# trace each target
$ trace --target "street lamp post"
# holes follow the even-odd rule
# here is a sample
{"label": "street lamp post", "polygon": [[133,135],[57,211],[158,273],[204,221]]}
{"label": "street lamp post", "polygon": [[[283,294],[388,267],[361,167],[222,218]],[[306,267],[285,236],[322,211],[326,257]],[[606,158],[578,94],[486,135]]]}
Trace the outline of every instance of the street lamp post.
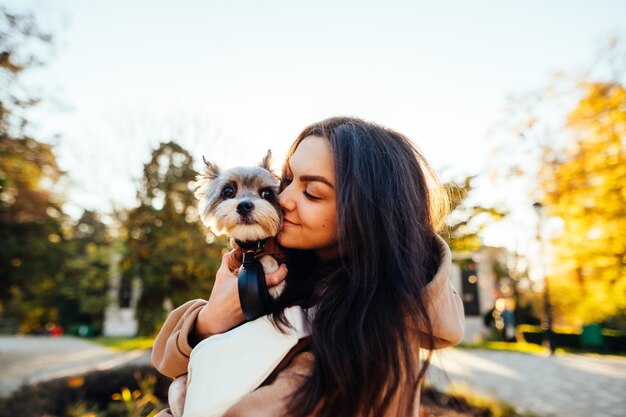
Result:
{"label": "street lamp post", "polygon": [[552,317],[552,310],[550,297],[548,276],[544,268],[544,245],[542,237],[541,228],[543,217],[543,205],[537,201],[533,206],[537,215],[537,226],[536,237],[539,244],[540,251],[540,255],[539,259],[541,263],[544,282],[544,304],[546,319],[544,337],[544,342],[547,342],[550,350],[550,355],[554,355],[556,347],[554,340],[554,335],[552,327],[553,322]]}

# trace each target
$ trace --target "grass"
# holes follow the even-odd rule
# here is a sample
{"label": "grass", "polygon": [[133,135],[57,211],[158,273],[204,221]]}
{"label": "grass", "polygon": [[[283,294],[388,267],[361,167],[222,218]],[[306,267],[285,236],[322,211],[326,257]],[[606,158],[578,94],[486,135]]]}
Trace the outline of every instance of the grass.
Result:
{"label": "grass", "polygon": [[121,337],[96,337],[88,339],[91,341],[108,347],[117,350],[122,351],[126,351],[140,349],[149,349],[153,347],[154,337],[133,337],[129,338]]}
{"label": "grass", "polygon": [[446,393],[453,397],[462,398],[471,406],[478,409],[486,409],[490,411],[494,417],[540,417],[536,414],[531,412],[522,412],[517,410],[511,405],[498,399],[481,395],[475,393],[468,387],[464,385],[458,385]]}
{"label": "grass", "polygon": [[[480,349],[504,351],[510,351],[538,355],[545,355],[549,354],[548,348],[537,344],[522,342],[513,342],[491,341],[482,341],[484,342],[468,343],[461,343],[456,347],[467,349]],[[557,348],[555,353],[560,354],[564,353],[568,350],[561,348]]]}
{"label": "grass", "polygon": [[[507,351],[545,356],[549,354],[548,348],[543,346],[532,343],[520,342],[482,341],[484,342],[468,343],[462,343],[456,346],[459,348],[466,349],[477,349],[503,351]],[[569,353],[583,355],[603,357],[611,357],[622,358],[626,356],[626,353],[615,352],[605,353],[583,349],[565,348],[557,347],[555,354],[558,355]]]}

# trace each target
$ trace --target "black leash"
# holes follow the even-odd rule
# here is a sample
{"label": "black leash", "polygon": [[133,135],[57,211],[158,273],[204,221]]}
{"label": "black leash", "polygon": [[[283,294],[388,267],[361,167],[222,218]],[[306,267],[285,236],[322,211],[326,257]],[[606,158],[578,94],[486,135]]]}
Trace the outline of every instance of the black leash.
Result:
{"label": "black leash", "polygon": [[255,254],[262,249],[267,239],[262,240],[244,242],[235,239],[236,244],[241,248],[246,251],[243,255],[243,262],[238,275],[238,288],[241,307],[244,314],[245,319],[249,321],[265,315],[269,314],[272,299],[271,298],[266,284],[264,271],[260,262],[255,259]]}

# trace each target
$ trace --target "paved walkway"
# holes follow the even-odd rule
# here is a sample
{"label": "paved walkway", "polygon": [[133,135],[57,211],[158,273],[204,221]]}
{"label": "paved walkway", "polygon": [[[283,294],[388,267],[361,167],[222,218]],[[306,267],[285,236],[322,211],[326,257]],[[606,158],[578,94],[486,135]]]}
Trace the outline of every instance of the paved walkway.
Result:
{"label": "paved walkway", "polygon": [[[541,356],[518,353],[480,350],[448,349],[435,353],[428,380],[443,391],[453,385],[469,388],[472,392],[501,399],[513,405],[521,411],[531,411],[546,417],[626,417],[626,358],[575,355],[569,354],[553,357]],[[14,337],[0,336],[0,396],[6,395],[24,384],[60,377],[75,375],[93,370],[102,370],[130,363],[149,363],[149,353],[143,350],[120,352],[74,337]]]}
{"label": "paved walkway", "polygon": [[447,349],[434,354],[428,380],[442,391],[452,386],[467,387],[473,392],[501,399],[513,405],[521,411],[531,411],[544,416],[573,417],[626,417],[626,358],[567,354],[554,357],[532,355],[513,352],[457,349]]}
{"label": "paved walkway", "polygon": [[24,337],[0,336],[0,396],[6,395],[23,385],[60,377],[76,375],[93,370],[103,370],[131,363],[149,363],[149,353],[143,350],[120,352],[74,337],[58,337],[30,336]]}

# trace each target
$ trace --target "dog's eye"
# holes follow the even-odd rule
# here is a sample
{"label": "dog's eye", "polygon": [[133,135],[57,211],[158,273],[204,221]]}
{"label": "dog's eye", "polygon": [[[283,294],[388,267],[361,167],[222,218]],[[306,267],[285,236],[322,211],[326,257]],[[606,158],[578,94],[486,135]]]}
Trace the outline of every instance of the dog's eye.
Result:
{"label": "dog's eye", "polygon": [[262,198],[268,200],[268,201],[272,201],[274,198],[274,192],[270,189],[263,189],[260,194]]}
{"label": "dog's eye", "polygon": [[234,187],[230,186],[225,186],[227,187],[224,187],[221,193],[221,196],[224,198],[229,199],[235,197],[236,193],[236,191]]}

